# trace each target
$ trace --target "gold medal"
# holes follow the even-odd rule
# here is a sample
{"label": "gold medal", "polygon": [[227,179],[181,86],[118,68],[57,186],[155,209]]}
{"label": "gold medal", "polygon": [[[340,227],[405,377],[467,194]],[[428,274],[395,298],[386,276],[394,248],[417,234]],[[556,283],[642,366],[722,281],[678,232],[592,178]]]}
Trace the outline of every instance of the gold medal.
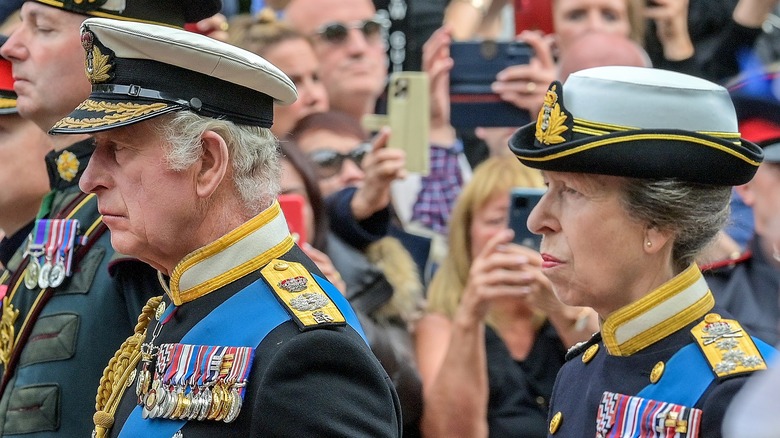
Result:
{"label": "gold medal", "polygon": [[37,288],[38,284],[38,280],[40,272],[40,265],[36,257],[31,256],[25,271],[24,278],[24,284],[28,290],[33,290]]}
{"label": "gold medal", "polygon": [[230,390],[231,398],[231,404],[225,417],[223,422],[228,423],[232,422],[238,417],[242,404],[242,400],[238,390],[235,386]]}

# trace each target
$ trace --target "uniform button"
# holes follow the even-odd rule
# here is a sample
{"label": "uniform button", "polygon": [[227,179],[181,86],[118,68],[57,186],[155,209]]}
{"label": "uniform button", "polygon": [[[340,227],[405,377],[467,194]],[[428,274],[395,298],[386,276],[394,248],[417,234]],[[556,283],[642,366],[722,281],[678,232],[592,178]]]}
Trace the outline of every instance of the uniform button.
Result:
{"label": "uniform button", "polygon": [[665,365],[663,361],[659,361],[653,368],[650,374],[650,379],[651,383],[656,383],[659,381],[663,374],[665,370]]}
{"label": "uniform button", "polygon": [[552,418],[549,425],[549,433],[551,434],[555,434],[558,430],[559,429],[562,422],[562,414],[559,410]]}
{"label": "uniform button", "polygon": [[599,345],[597,344],[593,344],[595,345],[590,346],[583,354],[581,359],[583,363],[587,363],[590,362],[597,353],[599,349]]}
{"label": "uniform button", "polygon": [[278,263],[274,264],[273,268],[278,271],[283,271],[288,269],[289,268],[289,264],[285,262],[276,262]]}
{"label": "uniform button", "polygon": [[544,406],[546,403],[546,402],[545,398],[541,396],[537,396],[536,399],[537,404],[540,406]]}

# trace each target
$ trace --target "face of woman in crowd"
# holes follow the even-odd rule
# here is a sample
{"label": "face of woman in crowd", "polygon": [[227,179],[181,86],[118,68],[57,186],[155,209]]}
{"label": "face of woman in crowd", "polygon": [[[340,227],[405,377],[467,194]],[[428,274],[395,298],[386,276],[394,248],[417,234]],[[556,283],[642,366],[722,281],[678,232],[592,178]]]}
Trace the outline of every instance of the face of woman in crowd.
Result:
{"label": "face of woman in crowd", "polygon": [[[365,146],[360,139],[325,130],[308,131],[297,139],[298,146],[313,160],[320,173],[319,186],[324,198],[347,187],[354,186],[360,186],[364,180],[365,174],[356,159],[347,158],[347,156],[353,157],[360,156],[357,152],[362,151]],[[327,160],[327,164],[319,161],[318,157],[326,153],[334,156],[332,160]]]}
{"label": "face of woman in crowd", "polygon": [[296,194],[301,195],[304,199],[303,215],[306,228],[307,243],[311,243],[314,238],[314,223],[313,214],[307,190],[302,176],[292,164],[287,159],[282,159],[281,194]]}
{"label": "face of woman in crowd", "polygon": [[509,197],[509,193],[503,193],[495,195],[474,211],[470,228],[470,254],[472,261],[481,252],[486,242],[498,232],[506,228],[508,223]]}
{"label": "face of woman in crowd", "polygon": [[290,77],[298,90],[298,98],[293,104],[285,106],[274,105],[274,123],[271,129],[274,134],[281,137],[288,133],[298,120],[310,114],[327,111],[329,106],[327,95],[324,85],[320,80],[320,69],[318,60],[310,43],[302,38],[282,41],[265,52],[264,57]]}
{"label": "face of woman in crowd", "polygon": [[555,172],[545,172],[544,177],[549,189],[527,219],[530,231],[543,235],[541,247],[544,274],[551,280],[556,295],[563,303],[574,306],[592,306],[602,317],[642,296],[652,288],[644,280],[648,270],[644,247],[646,227],[629,216],[621,202],[623,179],[617,177]]}
{"label": "face of woman in crowd", "polygon": [[555,0],[553,8],[553,16],[555,32],[560,50],[564,51],[578,38],[582,35],[589,32],[600,32],[618,34],[630,37],[631,27],[628,15],[628,0]]}

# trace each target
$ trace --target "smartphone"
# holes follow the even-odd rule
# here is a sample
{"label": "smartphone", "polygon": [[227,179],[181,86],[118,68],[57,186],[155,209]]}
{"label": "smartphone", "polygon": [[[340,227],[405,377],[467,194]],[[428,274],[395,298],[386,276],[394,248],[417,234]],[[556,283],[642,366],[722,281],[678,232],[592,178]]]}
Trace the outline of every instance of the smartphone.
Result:
{"label": "smartphone", "polygon": [[288,227],[293,238],[296,243],[301,244],[307,242],[306,225],[304,212],[305,200],[302,195],[296,193],[280,194],[278,200],[287,223]]}
{"label": "smartphone", "polygon": [[530,213],[537,204],[546,190],[539,188],[522,188],[518,187],[511,190],[510,195],[509,220],[509,227],[514,230],[515,234],[513,242],[533,249],[539,252],[542,236],[533,233],[528,229],[527,222]]}
{"label": "smartphone", "polygon": [[490,88],[499,72],[510,66],[528,64],[533,56],[533,50],[527,43],[516,41],[501,42],[485,40],[483,41],[473,41],[453,42],[450,48],[450,56],[454,62],[450,75],[451,124],[458,128],[491,127],[519,127],[531,121],[531,117],[527,111],[502,100]]}
{"label": "smartphone", "polygon": [[406,170],[427,176],[430,170],[429,158],[430,154],[429,147],[430,98],[428,77],[426,72],[398,72],[391,74],[389,79],[387,117],[391,131],[388,147],[400,149],[406,151]]}

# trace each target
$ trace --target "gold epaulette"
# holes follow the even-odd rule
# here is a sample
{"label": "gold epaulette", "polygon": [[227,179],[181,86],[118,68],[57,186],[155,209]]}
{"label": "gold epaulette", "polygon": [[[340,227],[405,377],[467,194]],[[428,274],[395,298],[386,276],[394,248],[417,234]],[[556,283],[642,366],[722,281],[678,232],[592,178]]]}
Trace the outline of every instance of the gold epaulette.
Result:
{"label": "gold epaulette", "polygon": [[751,337],[745,332],[737,321],[723,319],[717,313],[710,313],[705,316],[703,321],[694,327],[691,331],[701,350],[707,359],[718,379],[751,372],[766,369],[766,364]]}
{"label": "gold epaulette", "polygon": [[260,271],[279,300],[295,320],[301,330],[309,329],[326,325],[341,325],[346,323],[345,319],[340,310],[317,283],[311,274],[302,264],[278,259],[274,259]]}

